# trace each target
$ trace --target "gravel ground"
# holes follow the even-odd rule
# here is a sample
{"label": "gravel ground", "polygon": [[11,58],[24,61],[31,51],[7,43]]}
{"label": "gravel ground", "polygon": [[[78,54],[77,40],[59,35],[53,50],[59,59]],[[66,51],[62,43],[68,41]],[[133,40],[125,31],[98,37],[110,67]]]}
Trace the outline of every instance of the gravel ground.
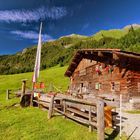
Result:
{"label": "gravel ground", "polygon": [[140,140],[140,114],[132,114],[123,112],[122,115],[125,119],[124,120],[122,124],[123,128],[122,131],[125,132],[128,137],[128,140],[130,138],[134,138],[136,140]]}
{"label": "gravel ground", "polygon": [[[140,140],[140,114],[134,114],[126,113],[124,110],[122,113],[122,132],[126,132],[125,133],[127,136],[128,137],[127,140],[132,140],[130,139],[135,140]],[[117,115],[117,119],[118,121],[117,126],[119,126],[119,114]],[[119,110],[117,110],[118,114],[119,112]]]}

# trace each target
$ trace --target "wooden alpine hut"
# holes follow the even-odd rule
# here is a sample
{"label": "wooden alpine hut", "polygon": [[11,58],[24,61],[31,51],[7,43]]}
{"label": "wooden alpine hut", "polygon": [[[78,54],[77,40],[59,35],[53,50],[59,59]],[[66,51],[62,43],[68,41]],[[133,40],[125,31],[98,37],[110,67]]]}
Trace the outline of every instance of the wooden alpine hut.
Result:
{"label": "wooden alpine hut", "polygon": [[140,98],[140,53],[136,53],[132,52],[122,51],[119,49],[80,49],[82,50],[78,50],[73,58],[71,63],[65,73],[65,76],[70,77],[71,83],[70,81],[69,92],[72,94],[85,96],[90,95],[107,97],[109,96],[114,97],[118,97],[118,95],[123,94],[124,99],[129,99],[132,97],[139,96]]}

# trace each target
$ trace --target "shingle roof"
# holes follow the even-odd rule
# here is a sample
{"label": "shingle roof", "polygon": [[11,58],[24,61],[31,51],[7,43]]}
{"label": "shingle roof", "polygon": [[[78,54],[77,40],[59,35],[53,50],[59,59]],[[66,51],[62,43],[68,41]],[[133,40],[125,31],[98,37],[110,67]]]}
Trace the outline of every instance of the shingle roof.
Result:
{"label": "shingle roof", "polygon": [[65,76],[66,76],[70,77],[73,73],[79,64],[80,62],[83,58],[99,61],[99,62],[102,61],[100,62],[104,61],[105,58],[109,57],[113,59],[115,59],[113,55],[115,55],[119,59],[123,57],[124,59],[124,57],[127,58],[131,58],[131,61],[134,61],[136,59],[140,60],[140,53],[136,53],[132,52],[122,51],[119,49],[81,49],[77,51],[74,56],[66,72],[65,71]]}

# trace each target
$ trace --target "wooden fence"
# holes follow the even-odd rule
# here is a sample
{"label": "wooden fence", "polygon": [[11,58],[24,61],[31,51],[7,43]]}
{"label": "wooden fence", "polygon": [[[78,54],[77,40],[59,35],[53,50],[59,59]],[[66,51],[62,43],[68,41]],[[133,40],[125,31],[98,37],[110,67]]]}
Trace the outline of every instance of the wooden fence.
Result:
{"label": "wooden fence", "polygon": [[39,108],[41,105],[47,108],[48,108],[48,119],[49,119],[53,116],[55,112],[62,114],[63,116],[71,119],[78,122],[88,126],[90,132],[94,130],[97,130],[98,136],[98,140],[104,140],[104,127],[105,129],[104,122],[104,104],[103,100],[99,99],[94,103],[92,102],[81,99],[74,98],[67,96],[69,97],[63,97],[51,95],[52,96],[46,96],[45,99],[41,98],[40,98],[37,100],[32,100],[37,103],[38,103]]}
{"label": "wooden fence", "polygon": [[12,90],[14,89],[7,89],[6,92],[6,100],[7,100],[18,97],[18,95],[14,93],[19,89],[15,90],[17,89]]}

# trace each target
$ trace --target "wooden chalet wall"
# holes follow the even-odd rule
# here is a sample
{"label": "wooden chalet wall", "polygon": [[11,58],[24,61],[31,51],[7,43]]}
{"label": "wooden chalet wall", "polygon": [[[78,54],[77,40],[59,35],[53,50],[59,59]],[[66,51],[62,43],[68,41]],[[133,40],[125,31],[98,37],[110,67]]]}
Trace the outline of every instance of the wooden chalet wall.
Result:
{"label": "wooden chalet wall", "polygon": [[[123,57],[122,60],[120,64],[118,66],[109,64],[105,61],[101,63],[93,60],[86,59],[82,59],[71,77],[71,92],[80,93],[91,93],[96,95],[99,94],[107,94],[119,95],[120,93],[126,95],[127,98],[134,96],[140,96],[140,67],[139,62],[138,62],[125,66],[125,60]],[[96,71],[97,67],[99,67],[100,65],[101,69],[100,74]]]}
{"label": "wooden chalet wall", "polygon": [[[86,88],[86,91],[84,91],[88,93],[99,94],[108,94],[113,93],[115,92],[111,90],[111,82],[117,81],[122,83],[120,88],[117,90],[121,89],[122,92],[125,93],[127,92],[127,90],[124,85],[126,84],[126,80],[125,78],[121,78],[121,73],[119,73],[119,69],[118,68],[114,68],[114,70],[111,74],[106,68],[103,68],[104,63],[101,63],[102,67],[102,71],[101,74],[98,74],[95,69],[97,68],[95,67],[99,65],[96,61],[92,61],[85,59],[83,59],[80,63],[72,76],[72,87],[75,92],[81,92],[79,91],[82,85],[83,89]],[[98,90],[96,86],[100,86]],[[116,94],[119,91],[115,91]],[[77,91],[74,90],[78,89],[77,90]],[[123,69],[122,72],[124,71]],[[83,90],[82,92],[84,92]]]}
{"label": "wooden chalet wall", "polygon": [[127,84],[128,92],[130,96],[131,97],[136,96],[140,96],[140,60],[133,60],[133,62],[130,67],[131,69],[131,70],[127,78]]}

